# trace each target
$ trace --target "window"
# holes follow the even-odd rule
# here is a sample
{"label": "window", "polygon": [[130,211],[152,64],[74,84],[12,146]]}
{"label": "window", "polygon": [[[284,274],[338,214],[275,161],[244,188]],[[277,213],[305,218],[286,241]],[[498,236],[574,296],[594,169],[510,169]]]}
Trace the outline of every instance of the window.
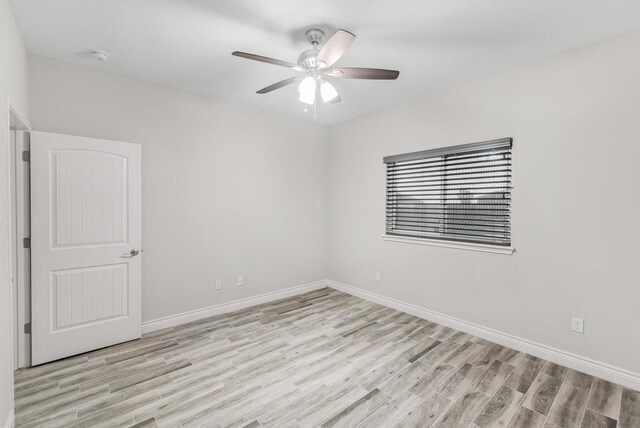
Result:
{"label": "window", "polygon": [[511,195],[511,156],[512,142],[511,138],[469,144],[387,157],[383,158],[387,168],[386,211],[386,235],[453,241],[509,247],[511,243],[510,211]]}

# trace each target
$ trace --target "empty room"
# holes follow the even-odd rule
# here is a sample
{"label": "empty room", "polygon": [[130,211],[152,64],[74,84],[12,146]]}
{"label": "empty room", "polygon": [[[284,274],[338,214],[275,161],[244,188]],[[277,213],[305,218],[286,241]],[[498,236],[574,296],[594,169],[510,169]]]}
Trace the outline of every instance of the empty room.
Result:
{"label": "empty room", "polygon": [[561,428],[640,428],[640,277],[635,269],[640,260],[640,11],[639,0],[323,0],[0,0],[0,427],[57,427],[304,428],[308,427]]}

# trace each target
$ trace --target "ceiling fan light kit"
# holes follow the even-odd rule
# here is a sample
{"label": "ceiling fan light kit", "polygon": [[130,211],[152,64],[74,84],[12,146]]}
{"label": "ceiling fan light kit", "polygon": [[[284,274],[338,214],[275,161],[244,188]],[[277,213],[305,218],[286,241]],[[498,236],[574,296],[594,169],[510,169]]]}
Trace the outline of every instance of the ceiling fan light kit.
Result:
{"label": "ceiling fan light kit", "polygon": [[313,105],[315,101],[316,85],[316,81],[314,77],[308,76],[303,79],[298,87],[300,96],[299,97],[299,101],[309,105]]}
{"label": "ceiling fan light kit", "polygon": [[329,81],[323,80],[320,87],[321,95],[324,103],[330,103],[336,100],[338,96],[337,90],[335,88]]}
{"label": "ceiling fan light kit", "polygon": [[325,34],[321,29],[307,29],[306,36],[312,48],[304,51],[298,56],[297,64],[258,55],[237,51],[231,55],[280,66],[304,73],[305,75],[292,77],[276,83],[257,91],[258,94],[265,94],[288,85],[299,82],[299,101],[305,104],[305,112],[308,105],[316,105],[318,89],[323,103],[336,103],[342,101],[335,87],[328,79],[333,78],[357,79],[396,80],[400,71],[394,70],[363,68],[333,68],[334,64],[341,58],[355,39],[355,35],[345,30],[339,30],[323,45]]}

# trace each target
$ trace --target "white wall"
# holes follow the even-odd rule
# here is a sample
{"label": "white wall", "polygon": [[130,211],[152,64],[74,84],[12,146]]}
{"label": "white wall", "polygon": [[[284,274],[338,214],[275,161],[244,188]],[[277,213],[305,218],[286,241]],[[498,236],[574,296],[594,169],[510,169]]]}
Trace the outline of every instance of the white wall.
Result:
{"label": "white wall", "polygon": [[[343,283],[619,367],[640,374],[639,276],[640,212],[640,33],[633,33],[514,70],[460,85],[420,100],[334,126],[331,135],[330,174],[330,278]],[[508,256],[383,241],[385,190],[383,156],[513,136],[513,194],[512,219],[513,243],[518,253]],[[585,335],[570,333],[570,320],[573,315],[585,318]],[[382,282],[374,282],[374,271],[381,271]]]}
{"label": "white wall", "polygon": [[14,356],[13,337],[13,318],[14,314],[12,285],[10,277],[9,232],[10,199],[9,174],[10,167],[9,160],[9,118],[8,99],[23,114],[27,114],[28,105],[26,52],[15,22],[8,0],[0,0],[0,424],[4,424],[13,408],[13,360]]}
{"label": "white wall", "polygon": [[[38,57],[29,57],[32,127],[38,130],[126,141],[142,144],[143,214],[143,321],[155,319],[323,279],[327,270],[327,128],[247,108],[218,102],[169,88]],[[235,286],[236,275],[244,276],[244,287]],[[223,279],[223,290],[214,290],[215,279]]]}

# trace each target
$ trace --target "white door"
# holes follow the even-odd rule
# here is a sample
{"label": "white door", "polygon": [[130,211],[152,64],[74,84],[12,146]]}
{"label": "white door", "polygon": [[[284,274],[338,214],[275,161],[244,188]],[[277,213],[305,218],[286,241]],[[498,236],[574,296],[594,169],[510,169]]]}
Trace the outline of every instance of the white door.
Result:
{"label": "white door", "polygon": [[141,180],[141,151],[139,145],[113,141],[40,132],[31,132],[31,220],[32,310],[32,364],[35,365],[141,337]]}

